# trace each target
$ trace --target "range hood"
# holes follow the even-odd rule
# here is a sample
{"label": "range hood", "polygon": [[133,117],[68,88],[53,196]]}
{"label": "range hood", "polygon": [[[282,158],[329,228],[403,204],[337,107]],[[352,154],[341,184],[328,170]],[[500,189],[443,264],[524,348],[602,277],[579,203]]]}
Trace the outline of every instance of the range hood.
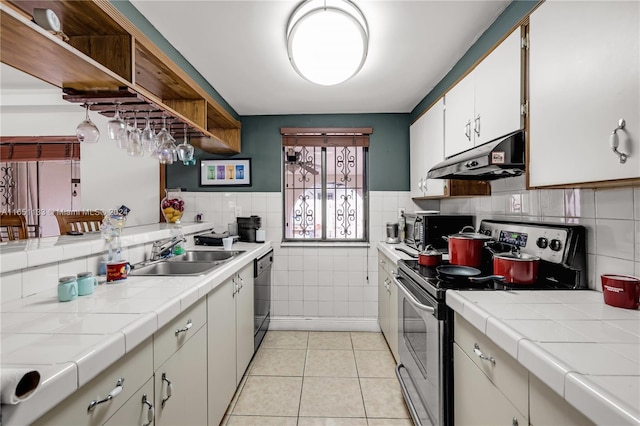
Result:
{"label": "range hood", "polygon": [[519,130],[450,157],[433,167],[427,174],[427,178],[438,179],[483,180],[492,180],[521,175],[525,169],[525,153],[524,130]]}

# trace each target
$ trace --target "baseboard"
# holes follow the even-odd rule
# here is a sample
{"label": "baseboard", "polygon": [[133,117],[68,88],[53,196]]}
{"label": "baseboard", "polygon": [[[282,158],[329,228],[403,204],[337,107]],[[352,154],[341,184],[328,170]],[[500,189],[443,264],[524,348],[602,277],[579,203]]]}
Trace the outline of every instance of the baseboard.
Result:
{"label": "baseboard", "polygon": [[271,317],[269,330],[285,330],[308,331],[352,331],[381,332],[376,318],[326,318],[314,317],[310,318],[306,317]]}

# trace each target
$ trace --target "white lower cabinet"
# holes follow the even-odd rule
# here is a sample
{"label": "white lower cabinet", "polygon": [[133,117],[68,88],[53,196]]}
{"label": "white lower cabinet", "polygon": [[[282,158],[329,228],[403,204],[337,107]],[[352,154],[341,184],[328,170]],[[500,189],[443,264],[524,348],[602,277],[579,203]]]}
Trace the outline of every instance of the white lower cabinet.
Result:
{"label": "white lower cabinet", "polygon": [[530,420],[530,424],[534,426],[546,425],[581,426],[587,426],[595,424],[567,402],[554,391],[533,375],[530,375],[530,405],[529,410]]}
{"label": "white lower cabinet", "polygon": [[105,426],[112,426],[135,425],[149,426],[154,425],[156,408],[153,401],[154,391],[154,381],[150,378],[145,385],[136,392],[109,420],[105,424]]}
{"label": "white lower cabinet", "polygon": [[197,331],[189,340],[160,367],[155,370],[155,391],[156,425],[203,425],[207,423],[207,343],[206,326]]}
{"label": "white lower cabinet", "polygon": [[539,426],[544,425],[583,426],[594,425],[591,421],[526,369],[485,335],[456,313],[454,327],[454,413],[456,425],[528,425]]}
{"label": "white lower cabinet", "polygon": [[218,425],[222,419],[241,379],[253,355],[254,350],[253,277],[253,265],[249,265],[220,285],[207,296],[208,326],[208,413],[208,421],[210,425]]}
{"label": "white lower cabinet", "polygon": [[253,264],[250,264],[241,270],[236,276],[236,280],[238,289],[235,294],[236,308],[236,345],[237,353],[236,376],[236,385],[239,384],[254,354],[254,307]]}
{"label": "white lower cabinet", "polygon": [[392,276],[396,272],[397,266],[391,260],[379,251],[378,252],[379,265],[378,272],[378,319],[381,330],[395,359],[398,360],[398,291]]}
{"label": "white lower cabinet", "polygon": [[[146,383],[152,379],[153,371],[153,349],[151,338],[119,360],[35,422],[34,425],[61,425],[65,426],[74,425],[102,425],[108,420]],[[94,405],[92,409],[88,409],[92,401],[98,402],[102,400],[106,401]],[[105,400],[110,393],[115,395],[111,400]],[[153,391],[149,396],[153,397]]]}
{"label": "white lower cabinet", "polygon": [[484,374],[456,343],[454,346],[454,416],[456,425],[501,425],[526,426],[528,422],[527,417],[519,412],[510,401]]}
{"label": "white lower cabinet", "polygon": [[454,328],[454,416],[456,425],[503,425],[524,426],[528,425],[528,371],[509,355],[469,323],[456,314]]}

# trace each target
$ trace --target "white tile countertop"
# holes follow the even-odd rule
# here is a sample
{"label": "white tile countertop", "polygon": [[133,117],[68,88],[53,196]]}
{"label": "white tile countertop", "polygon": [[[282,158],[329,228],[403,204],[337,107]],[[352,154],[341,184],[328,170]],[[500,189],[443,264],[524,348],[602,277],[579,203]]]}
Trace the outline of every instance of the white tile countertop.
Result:
{"label": "white tile countertop", "polygon": [[604,303],[602,293],[594,291],[460,291],[448,290],[446,300],[449,306],[513,357],[526,368],[572,405],[597,424],[608,425],[640,425],[640,311],[611,307]]}
{"label": "white tile countertop", "polygon": [[[130,276],[122,282],[99,285],[91,295],[79,297],[71,302],[58,303],[56,288],[28,297],[0,304],[0,359],[2,367],[20,368],[25,367],[40,370],[43,382],[31,399],[14,406],[2,405],[3,424],[28,424],[44,414],[169,322],[243,267],[271,249],[271,243],[258,244],[238,242],[233,244],[233,250],[242,250],[246,252],[203,276]],[[209,247],[198,246],[197,250],[219,250],[223,247]],[[4,264],[5,256],[3,248],[2,259]]]}

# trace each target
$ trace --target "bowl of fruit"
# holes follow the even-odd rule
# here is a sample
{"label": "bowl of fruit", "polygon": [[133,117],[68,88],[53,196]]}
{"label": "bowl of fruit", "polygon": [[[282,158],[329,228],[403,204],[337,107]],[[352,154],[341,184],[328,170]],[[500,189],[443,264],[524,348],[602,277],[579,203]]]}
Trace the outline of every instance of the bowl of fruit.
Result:
{"label": "bowl of fruit", "polygon": [[184,202],[182,198],[174,192],[167,190],[167,195],[161,202],[161,207],[163,215],[167,223],[179,223],[184,211]]}

